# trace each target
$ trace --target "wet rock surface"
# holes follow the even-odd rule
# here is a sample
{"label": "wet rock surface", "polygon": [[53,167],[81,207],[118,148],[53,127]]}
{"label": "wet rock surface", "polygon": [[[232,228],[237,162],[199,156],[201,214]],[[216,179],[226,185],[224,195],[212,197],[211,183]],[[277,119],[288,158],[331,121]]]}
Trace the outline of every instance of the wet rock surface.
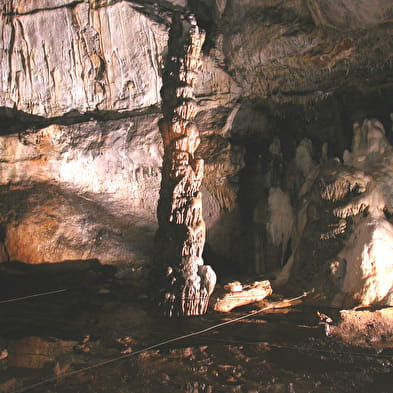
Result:
{"label": "wet rock surface", "polygon": [[[384,343],[384,349],[367,342],[363,347],[346,344],[340,340],[327,337],[314,308],[302,307],[258,314],[248,319],[189,338],[148,350],[143,349],[173,338],[204,329],[242,315],[253,309],[222,315],[210,311],[203,317],[172,320],[157,317],[151,311],[150,303],[136,285],[115,278],[113,268],[104,268],[93,261],[81,263],[31,266],[6,264],[1,265],[1,303],[2,325],[0,337],[0,347],[8,349],[8,357],[0,360],[0,391],[6,393],[23,390],[30,385],[38,384],[32,392],[74,392],[80,390],[91,392],[121,391],[126,392],[258,392],[316,392],[389,392],[392,381],[391,340]],[[65,287],[66,292],[7,303],[3,300]],[[334,309],[323,310],[335,319],[339,316]]]}

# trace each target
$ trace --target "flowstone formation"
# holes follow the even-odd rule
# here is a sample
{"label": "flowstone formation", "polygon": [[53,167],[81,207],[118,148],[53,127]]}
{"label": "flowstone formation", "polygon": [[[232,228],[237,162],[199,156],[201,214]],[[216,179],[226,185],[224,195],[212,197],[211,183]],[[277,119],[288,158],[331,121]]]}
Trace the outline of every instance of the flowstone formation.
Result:
{"label": "flowstone formation", "polygon": [[211,267],[203,264],[202,254],[205,241],[205,223],[202,216],[202,197],[200,189],[203,176],[204,161],[194,154],[200,142],[198,129],[193,120],[199,109],[193,95],[193,90],[196,80],[197,72],[201,65],[200,52],[205,36],[205,32],[199,29],[192,14],[187,19],[175,13],[169,37],[167,58],[163,78],[163,87],[161,91],[163,118],[158,122],[164,145],[164,152],[160,198],[158,205],[157,262],[165,272],[166,278],[163,286],[160,304],[167,316],[181,316],[201,315],[206,312],[210,296],[215,286],[216,276]]}
{"label": "flowstone formation", "polygon": [[366,119],[362,123],[356,122],[354,128],[352,152],[345,151],[343,164],[338,158],[332,159],[314,170],[312,174],[303,186],[293,234],[293,253],[280,279],[288,278],[290,267],[289,285],[296,288],[309,289],[315,288],[315,298],[318,302],[341,307],[350,307],[361,305],[393,306],[393,200],[392,196],[393,184],[393,153],[383,126],[379,121]]}

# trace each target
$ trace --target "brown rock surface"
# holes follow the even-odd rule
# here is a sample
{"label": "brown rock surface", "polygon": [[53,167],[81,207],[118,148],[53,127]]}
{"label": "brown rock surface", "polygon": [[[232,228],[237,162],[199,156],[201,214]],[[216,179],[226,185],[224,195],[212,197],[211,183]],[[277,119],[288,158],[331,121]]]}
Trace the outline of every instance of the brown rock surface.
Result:
{"label": "brown rock surface", "polygon": [[[378,75],[365,81],[360,74],[385,67],[390,68],[392,41],[390,27],[392,5],[389,0],[347,1],[343,0],[325,1],[286,1],[278,0],[266,2],[235,0],[227,3],[222,19],[217,21],[219,33],[218,38],[221,42],[226,65],[229,71],[243,88],[243,95],[274,100],[278,102],[295,102],[304,103],[322,99],[344,85],[365,87],[377,82]],[[386,39],[379,40],[383,29]],[[387,55],[381,57],[381,52]]]}
{"label": "brown rock surface", "polygon": [[102,201],[68,192],[52,185],[47,184],[16,190],[1,190],[1,209],[2,225],[5,229],[4,243],[7,260],[18,260],[22,262],[34,264],[49,262],[59,262],[67,260],[79,260],[96,259],[103,263],[130,264],[142,265],[151,256],[150,245],[154,235],[154,225],[147,226],[146,221],[129,213],[125,214],[124,209],[118,206],[110,211],[103,207]]}
{"label": "brown rock surface", "polygon": [[393,311],[391,307],[378,310],[344,310],[340,312],[340,318],[337,324],[329,328],[328,333],[331,336],[339,337],[346,342],[352,345],[377,347],[385,348],[393,346],[392,340],[393,334]]}

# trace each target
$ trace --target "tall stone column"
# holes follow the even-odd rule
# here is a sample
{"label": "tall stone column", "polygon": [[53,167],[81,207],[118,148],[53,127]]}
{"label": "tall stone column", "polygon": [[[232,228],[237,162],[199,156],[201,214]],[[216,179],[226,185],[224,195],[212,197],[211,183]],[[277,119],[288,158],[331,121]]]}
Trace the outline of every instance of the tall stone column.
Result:
{"label": "tall stone column", "polygon": [[193,121],[199,109],[193,95],[193,90],[201,64],[200,53],[205,36],[205,32],[199,29],[192,15],[185,17],[175,13],[169,35],[168,50],[163,77],[163,86],[161,92],[163,118],[158,122],[164,145],[164,152],[161,187],[157,213],[159,226],[156,236],[156,260],[164,277],[162,281],[159,304],[167,316],[182,316],[201,315],[206,312],[210,296],[215,286],[216,276],[210,266],[205,266],[202,257],[205,240],[205,225],[202,215],[202,197],[200,189],[203,176],[204,163],[202,159],[196,156],[195,152],[200,142],[199,133],[196,125]]}

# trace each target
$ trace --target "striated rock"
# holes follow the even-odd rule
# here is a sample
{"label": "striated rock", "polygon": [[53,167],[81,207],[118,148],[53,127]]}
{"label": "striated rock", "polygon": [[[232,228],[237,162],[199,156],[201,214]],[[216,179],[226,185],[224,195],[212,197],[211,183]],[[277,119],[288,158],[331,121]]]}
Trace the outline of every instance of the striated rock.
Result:
{"label": "striated rock", "polygon": [[[267,3],[251,1],[162,1],[68,0],[7,0],[3,3],[1,22],[0,58],[1,70],[0,87],[3,92],[0,105],[47,117],[60,116],[71,111],[82,112],[100,110],[126,111],[160,103],[160,96],[162,60],[168,37],[169,12],[190,6],[208,30],[208,42],[204,62],[207,68],[202,83],[208,80],[216,100],[227,100],[226,91],[241,93],[244,98],[269,100],[269,106],[274,102],[290,102],[305,103],[318,101],[343,88],[372,88],[376,85],[385,85],[377,71],[391,69],[391,55],[393,42],[390,38],[392,6],[388,0],[368,1],[353,1],[335,0],[328,3],[321,0],[275,0]],[[228,76],[228,71],[236,81],[238,86]],[[196,85],[196,96],[200,89]],[[365,72],[370,78],[363,78]],[[55,35],[52,26],[56,27]]]}
{"label": "striated rock", "polygon": [[[154,10],[146,10],[141,6],[125,1],[117,2],[73,1],[59,0],[55,2],[41,1],[28,2],[6,0],[0,20],[0,63],[1,67],[0,84],[1,92],[0,105],[30,114],[46,117],[61,116],[70,112],[82,113],[99,110],[126,111],[158,104],[161,100],[160,96],[162,63],[162,57],[166,49],[168,34],[165,19],[159,23],[153,19]],[[225,72],[218,68],[212,59],[207,58],[202,72],[203,76],[196,87],[197,95],[210,96],[215,93],[214,107],[221,103],[228,103],[240,90]]]}
{"label": "striated rock", "polygon": [[[55,262],[67,259],[96,258],[105,263],[149,261],[151,250],[146,246],[152,239],[156,226],[156,212],[160,185],[163,148],[157,125],[158,114],[153,113],[119,120],[105,121],[91,121],[70,126],[53,125],[37,130],[27,130],[22,133],[0,137],[0,181],[3,198],[0,207],[0,249],[1,261],[16,259],[29,263]],[[235,187],[228,185],[228,178],[241,168],[241,153],[239,167],[228,163],[234,160],[228,141],[220,137],[221,142],[212,150],[202,150],[207,160],[206,168],[208,173],[203,190],[203,198],[208,229],[214,225],[227,207],[234,204]],[[214,248],[225,249],[221,238],[214,233],[208,238]],[[109,238],[97,248],[100,231],[104,231],[115,243],[111,244]],[[221,155],[226,167],[211,158]],[[71,240],[74,235],[79,241]],[[220,189],[215,185],[222,184]]]}
{"label": "striated rock", "polygon": [[152,241],[156,227],[155,218],[161,174],[162,147],[156,124],[158,115],[153,114],[121,120],[102,122],[93,121],[67,126],[52,125],[40,130],[28,130],[22,134],[0,137],[0,178],[2,186],[1,223],[4,233],[0,240],[3,244],[2,260],[18,260],[28,263],[57,262],[65,260],[97,258],[102,263],[147,263],[152,254],[148,243]]}
{"label": "striated rock", "polygon": [[47,2],[22,3],[18,2],[5,8],[0,20],[0,62],[1,66],[0,85],[1,94],[0,106],[16,109],[31,114],[47,117],[61,116],[70,111],[84,112],[98,110],[111,110],[122,111],[154,105],[160,101],[159,91],[161,86],[161,58],[167,42],[167,31],[165,25],[159,25],[134,9],[131,3],[123,1],[104,7],[92,7],[92,2],[73,2],[59,1],[48,8]]}
{"label": "striated rock", "polygon": [[[128,263],[149,263],[154,232],[164,150],[158,128],[164,58],[168,49],[169,27],[172,12],[189,6],[208,33],[201,55],[202,65],[186,78],[194,80],[192,92],[187,85],[178,86],[175,96],[185,98],[182,102],[171,102],[171,94],[162,90],[168,117],[173,108],[177,115],[194,121],[199,137],[192,128],[174,142],[175,151],[192,151],[192,171],[203,172],[198,156],[204,159],[204,176],[187,207],[203,205],[206,234],[205,260],[221,266],[224,272],[236,270],[270,274],[286,263],[282,279],[294,288],[317,288],[320,302],[339,305],[366,304],[392,304],[391,269],[387,258],[391,256],[391,136],[383,130],[391,126],[389,103],[392,97],[392,3],[387,0],[330,0],[274,0],[267,2],[251,0],[152,1],[84,0],[6,0],[1,3],[0,46],[0,261],[18,259],[31,263],[52,262],[68,259],[96,258],[105,263],[122,263],[126,277]],[[184,208],[187,224],[197,220]],[[191,165],[173,168],[179,175]],[[363,119],[376,116],[381,122]],[[344,165],[333,156],[343,156]],[[355,120],[352,137],[349,127]]]}
{"label": "striated rock", "polygon": [[[198,76],[195,82],[194,92],[200,106],[199,111],[197,115],[197,119],[206,116],[204,112],[214,109],[218,107],[220,110],[215,117],[219,117],[222,110],[230,103],[237,99],[241,94],[242,89],[231,77],[231,76],[220,67],[215,60],[208,56],[201,54],[201,65],[198,71]],[[229,106],[232,108],[233,104]],[[202,133],[205,130],[201,130]]]}
{"label": "striated rock", "polygon": [[67,126],[54,125],[38,130],[28,130],[21,134],[0,137],[0,182],[4,185],[31,184],[43,182],[58,185],[80,194],[97,194],[102,201],[120,203],[131,213],[143,216],[150,221],[154,220],[155,212],[158,196],[162,155],[162,146],[156,124],[159,117],[155,114],[104,122],[93,121]]}
{"label": "striated rock", "polygon": [[[8,14],[12,13],[21,14],[27,14],[35,11],[52,9],[69,6],[73,3],[80,3],[84,0],[75,0],[77,1],[69,0],[4,0],[4,11]],[[92,1],[93,4],[95,0]]]}
{"label": "striated rock", "polygon": [[378,23],[384,23],[392,20],[391,9],[392,11],[392,5],[390,1],[386,0],[364,1],[350,2],[343,0],[335,0],[327,2],[322,0],[311,0],[306,2],[307,6],[312,14],[313,20],[316,25],[330,27],[342,30],[349,30],[369,28]]}

